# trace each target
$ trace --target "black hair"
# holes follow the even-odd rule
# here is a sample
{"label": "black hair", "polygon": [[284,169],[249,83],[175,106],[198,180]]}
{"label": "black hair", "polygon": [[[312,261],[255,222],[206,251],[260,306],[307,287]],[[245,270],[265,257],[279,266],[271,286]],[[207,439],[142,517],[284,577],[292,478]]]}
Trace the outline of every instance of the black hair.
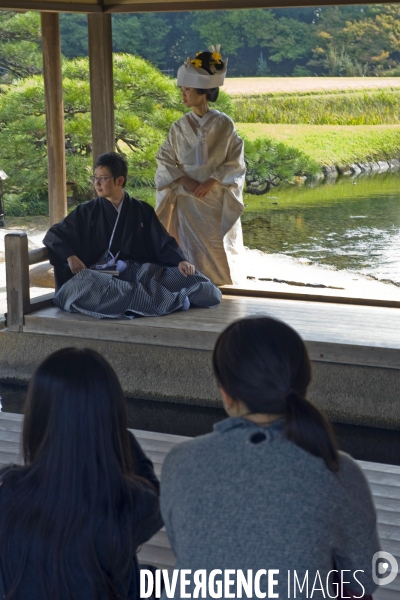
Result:
{"label": "black hair", "polygon": [[220,88],[216,87],[215,88],[205,89],[199,89],[195,88],[198,94],[201,95],[205,94],[208,102],[214,102],[217,100],[219,93],[219,89]]}
{"label": "black hair", "polygon": [[128,168],[127,161],[121,155],[116,152],[108,152],[99,156],[96,161],[95,167],[107,167],[110,171],[112,176],[115,181],[118,177],[123,176],[124,180],[123,186],[126,186]]}
{"label": "black hair", "polygon": [[251,413],[285,414],[285,434],[287,438],[308,452],[323,459],[330,470],[337,473],[339,466],[339,458],[333,433],[330,424],[322,413],[306,399],[307,388],[311,380],[311,364],[304,342],[297,332],[286,324],[270,317],[253,317],[237,321],[228,326],[217,339],[212,358],[214,373],[218,383],[232,399],[242,401]]}
{"label": "black hair", "polygon": [[[92,349],[66,348],[52,354],[38,367],[30,382],[24,411],[23,446],[25,466],[12,468],[3,475],[3,488],[12,490],[12,505],[1,506],[3,523],[0,541],[0,555],[2,559],[2,569],[7,591],[6,600],[16,598],[28,558],[40,581],[43,600],[57,600],[71,596],[73,576],[67,563],[68,551],[75,547],[87,580],[100,597],[112,599],[125,597],[136,549],[133,542],[134,486],[136,479],[130,448],[125,397],[116,374],[104,358]],[[95,544],[100,526],[105,535],[100,559]],[[15,540],[18,540],[18,565],[15,558]]]}

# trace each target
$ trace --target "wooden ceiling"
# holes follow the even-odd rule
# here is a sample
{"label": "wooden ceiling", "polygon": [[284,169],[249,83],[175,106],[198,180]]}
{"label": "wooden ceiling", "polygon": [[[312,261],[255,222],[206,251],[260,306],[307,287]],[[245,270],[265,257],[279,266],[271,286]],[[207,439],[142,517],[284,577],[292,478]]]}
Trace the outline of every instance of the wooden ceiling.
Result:
{"label": "wooden ceiling", "polygon": [[[317,0],[0,0],[0,10],[33,10],[43,12],[107,13],[128,12],[157,12],[232,9],[257,8],[273,8],[349,4],[368,4],[365,0]],[[374,3],[388,3],[383,1],[375,0]]]}

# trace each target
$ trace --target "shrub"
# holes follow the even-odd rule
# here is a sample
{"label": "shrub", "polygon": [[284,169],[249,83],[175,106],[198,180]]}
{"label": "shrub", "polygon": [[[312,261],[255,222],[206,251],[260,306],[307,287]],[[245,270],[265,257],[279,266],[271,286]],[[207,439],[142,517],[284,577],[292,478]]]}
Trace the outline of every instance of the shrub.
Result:
{"label": "shrub", "polygon": [[245,158],[247,170],[246,175],[246,191],[251,194],[260,195],[268,192],[272,186],[276,186],[283,182],[292,182],[296,176],[307,176],[314,175],[320,171],[319,165],[298,149],[276,141],[266,138],[259,138],[252,141],[245,139]]}
{"label": "shrub", "polygon": [[48,204],[47,193],[25,193],[20,195],[10,194],[5,194],[3,201],[4,205],[4,212],[6,217],[39,216],[48,214]]}

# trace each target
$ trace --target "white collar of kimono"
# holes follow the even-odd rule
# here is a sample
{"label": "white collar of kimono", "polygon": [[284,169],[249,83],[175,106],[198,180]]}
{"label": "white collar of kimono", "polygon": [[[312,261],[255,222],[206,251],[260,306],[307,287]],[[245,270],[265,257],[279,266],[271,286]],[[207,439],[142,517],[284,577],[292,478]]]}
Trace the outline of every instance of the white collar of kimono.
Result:
{"label": "white collar of kimono", "polygon": [[[109,248],[108,250],[110,255],[114,258],[111,252],[111,247],[119,219],[121,212],[122,206],[124,202],[125,198],[125,192],[124,195],[118,207],[115,207],[115,205],[113,205],[115,209],[116,209],[118,214],[117,217],[111,236],[109,244]],[[115,257],[116,259],[119,253],[119,251]]]}
{"label": "white collar of kimono", "polygon": [[212,116],[219,113],[220,112],[214,109],[210,109],[202,118],[193,111],[190,113],[198,124],[202,127],[205,126]]}
{"label": "white collar of kimono", "polygon": [[[121,212],[121,209],[125,199],[126,195],[125,193],[124,196],[118,207],[113,204],[114,207],[118,214],[113,229],[109,243],[108,254],[108,260],[105,264],[101,264],[94,266],[98,270],[104,270],[108,269],[117,270],[121,273],[126,267],[126,263],[123,261],[117,261],[120,251],[117,252],[115,257],[111,251],[111,247]],[[124,268],[123,263],[125,266]]]}
{"label": "white collar of kimono", "polygon": [[208,162],[208,153],[207,138],[208,132],[210,128],[206,128],[206,126],[213,117],[220,112],[212,109],[202,117],[201,117],[192,111],[190,114],[194,118],[195,122],[199,127],[196,133],[198,140],[196,147],[196,164],[198,167],[206,165]]}

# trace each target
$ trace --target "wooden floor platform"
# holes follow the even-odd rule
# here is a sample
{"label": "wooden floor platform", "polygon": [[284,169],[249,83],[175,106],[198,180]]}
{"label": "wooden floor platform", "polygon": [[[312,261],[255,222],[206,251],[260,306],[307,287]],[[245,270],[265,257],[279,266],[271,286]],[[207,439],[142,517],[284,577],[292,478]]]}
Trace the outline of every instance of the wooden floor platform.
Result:
{"label": "wooden floor platform", "polygon": [[211,350],[219,333],[234,320],[248,316],[270,315],[283,320],[294,327],[306,341],[312,359],[329,362],[343,362],[350,364],[381,366],[400,369],[400,310],[396,308],[377,307],[253,297],[237,297],[225,295],[220,305],[213,309],[191,309],[185,313],[180,311],[163,317],[141,318],[130,320],[99,320],[85,315],[68,313],[54,307],[43,308],[26,315],[23,332],[133,343]]}
{"label": "wooden floor platform", "polygon": [[[400,564],[400,467],[360,461],[360,465],[369,482],[377,511],[379,532],[383,550],[392,553]],[[11,463],[21,464],[21,445],[20,441],[23,416],[9,413],[0,413],[0,466]],[[154,463],[156,474],[160,477],[161,467],[165,456],[173,446],[189,438],[145,431],[133,430],[144,450]],[[160,568],[172,568],[175,563],[175,558],[164,529],[159,532],[148,542],[144,544],[139,555],[141,562],[153,564]],[[400,600],[400,575],[398,575],[392,584],[378,589],[374,594],[374,600]]]}

